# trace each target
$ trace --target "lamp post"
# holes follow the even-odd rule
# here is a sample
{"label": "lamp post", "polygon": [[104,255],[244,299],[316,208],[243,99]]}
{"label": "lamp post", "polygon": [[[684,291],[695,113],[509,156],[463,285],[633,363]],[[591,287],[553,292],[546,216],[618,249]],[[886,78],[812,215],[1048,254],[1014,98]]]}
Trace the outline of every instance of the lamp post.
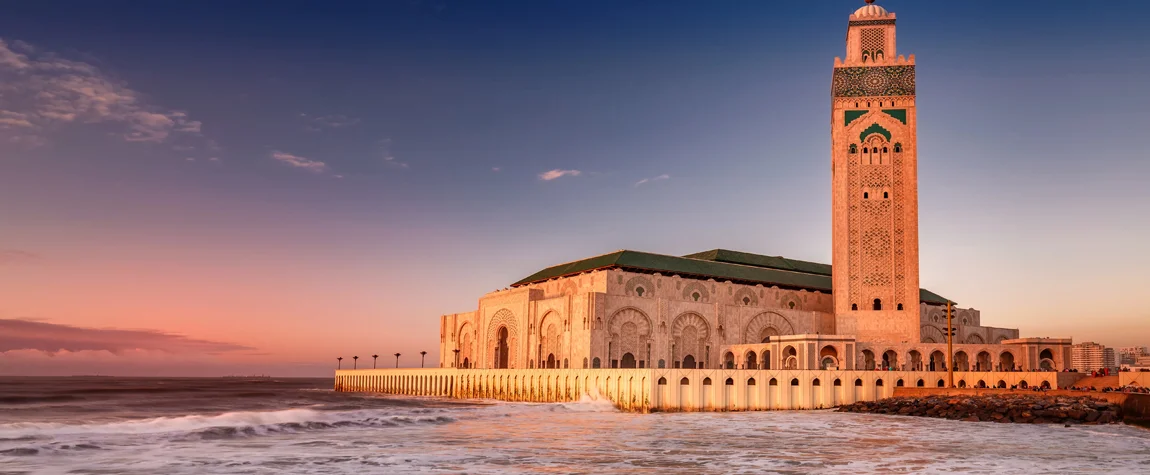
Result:
{"label": "lamp post", "polygon": [[342,357],[337,357],[337,370],[340,369],[341,369]]}
{"label": "lamp post", "polygon": [[955,332],[952,324],[951,303],[948,299],[946,308],[947,322],[947,337],[948,351],[947,358],[948,380],[948,388],[954,388],[953,373],[954,366],[953,357],[953,337]]}
{"label": "lamp post", "polygon": [[357,364],[358,356],[353,356],[353,370],[356,369],[357,369]]}
{"label": "lamp post", "polygon": [[425,357],[427,353],[426,351],[422,351],[420,352],[421,358],[421,368],[424,368],[425,358]]}
{"label": "lamp post", "polygon": [[460,348],[459,350],[458,348],[453,350],[454,356],[454,366],[455,368],[459,368],[459,360],[458,356],[460,352]]}
{"label": "lamp post", "polygon": [[398,368],[398,364],[399,358],[401,355],[401,353],[395,353],[394,355],[396,358],[396,366],[394,367]]}
{"label": "lamp post", "polygon": [[373,369],[376,369],[376,361],[378,357],[377,353],[372,355],[373,361]]}

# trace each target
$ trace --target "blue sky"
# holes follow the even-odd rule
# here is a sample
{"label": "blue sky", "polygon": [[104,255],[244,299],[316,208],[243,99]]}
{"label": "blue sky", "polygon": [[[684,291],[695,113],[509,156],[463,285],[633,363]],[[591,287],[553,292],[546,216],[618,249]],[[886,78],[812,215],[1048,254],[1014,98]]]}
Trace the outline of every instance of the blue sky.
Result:
{"label": "blue sky", "polygon": [[[0,19],[4,50],[36,65],[20,70],[8,55],[0,95],[0,246],[0,318],[31,319],[76,326],[155,329],[268,350],[270,365],[294,347],[305,361],[336,352],[433,349],[437,315],[471,309],[479,296],[549,265],[624,248],[681,254],[719,247],[830,262],[829,83],[834,56],[843,56],[847,17],[862,1],[811,2],[437,1],[307,3],[39,2],[7,5]],[[1150,282],[1141,270],[1150,266],[1150,167],[1146,140],[1150,55],[1143,29],[1150,3],[1119,0],[1086,8],[1080,1],[878,2],[899,15],[899,53],[917,55],[922,285],[984,312],[984,321],[1035,336],[1071,336],[1115,345],[1150,344],[1149,312],[1139,299]],[[569,172],[549,181],[540,177],[552,170]]]}

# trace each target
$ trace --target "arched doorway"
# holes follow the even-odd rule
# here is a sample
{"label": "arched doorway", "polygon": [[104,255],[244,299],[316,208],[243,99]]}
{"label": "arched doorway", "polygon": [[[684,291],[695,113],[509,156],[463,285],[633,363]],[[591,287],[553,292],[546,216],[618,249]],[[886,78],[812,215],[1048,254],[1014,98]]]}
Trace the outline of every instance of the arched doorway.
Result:
{"label": "arched doorway", "polygon": [[790,370],[794,370],[799,369],[797,354],[797,350],[792,346],[787,346],[783,351],[783,369]]}
{"label": "arched doorway", "polygon": [[758,369],[757,358],[756,353],[752,350],[747,353],[745,357],[745,369]]}
{"label": "arched doorway", "polygon": [[509,368],[509,347],[508,343],[509,333],[507,327],[501,327],[497,334],[497,342],[495,350],[495,361],[497,369],[504,369]]}
{"label": "arched doorway", "polygon": [[1040,360],[1039,364],[1039,368],[1043,371],[1054,371],[1056,367],[1054,361],[1054,357],[1053,352],[1049,349],[1045,349],[1040,352],[1039,358]]}
{"label": "arched doorway", "polygon": [[988,351],[982,351],[977,354],[976,360],[976,365],[977,371],[992,371],[991,357]]}
{"label": "arched doorway", "polygon": [[724,357],[724,368],[729,369],[735,369],[735,363],[734,354],[728,351]]}
{"label": "arched doorway", "polygon": [[637,368],[635,356],[631,353],[625,353],[622,357],[621,364],[621,368]]}
{"label": "arched doorway", "polygon": [[875,358],[874,354],[871,350],[867,349],[862,351],[863,359],[862,366],[864,370],[875,370]]}
{"label": "arched doorway", "polygon": [[462,368],[468,368],[470,367],[470,363],[469,358],[464,358],[462,362]]}
{"label": "arched doorway", "polygon": [[693,355],[688,355],[683,358],[682,367],[685,369],[694,369],[697,367],[695,359]]}
{"label": "arched doorway", "polygon": [[915,371],[921,371],[924,369],[923,366],[922,356],[920,352],[916,350],[912,350],[908,352],[908,356],[910,365],[910,370]]}
{"label": "arched doorway", "polygon": [[938,349],[930,354],[929,371],[942,371],[946,370],[946,358],[944,353]]}
{"label": "arched doorway", "polygon": [[957,351],[954,356],[954,369],[957,371],[969,371],[969,359],[967,353],[964,351]]}
{"label": "arched doorway", "polygon": [[1008,351],[1004,351],[1000,354],[999,363],[999,367],[1000,371],[1007,371],[1007,372],[1015,370],[1015,363],[1013,354]]}
{"label": "arched doorway", "polygon": [[820,369],[825,370],[831,370],[838,369],[838,353],[836,348],[831,345],[826,345],[820,351]]}
{"label": "arched doorway", "polygon": [[554,369],[557,367],[556,364],[556,359],[554,355],[555,354],[548,354],[547,360],[546,363],[546,367],[549,369]]}
{"label": "arched doorway", "polygon": [[899,370],[897,353],[893,350],[889,350],[884,352],[882,358],[882,370]]}

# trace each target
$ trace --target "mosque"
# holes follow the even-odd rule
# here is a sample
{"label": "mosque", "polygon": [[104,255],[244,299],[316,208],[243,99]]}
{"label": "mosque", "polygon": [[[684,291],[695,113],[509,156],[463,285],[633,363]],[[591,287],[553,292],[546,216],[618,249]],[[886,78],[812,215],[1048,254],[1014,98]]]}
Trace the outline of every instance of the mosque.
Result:
{"label": "mosque", "polygon": [[943,371],[951,364],[955,371],[1059,371],[1070,364],[1071,339],[1019,338],[1019,330],[985,325],[978,309],[953,308],[954,353],[947,359],[947,298],[919,287],[917,112],[914,56],[897,54],[896,15],[869,0],[849,17],[845,59],[835,58],[831,83],[832,265],[719,249],[678,256],[624,250],[548,267],[478,299],[478,310],[441,316],[439,361],[442,368],[505,369],[590,369],[625,368]]}
{"label": "mosque", "polygon": [[[849,17],[845,59],[835,58],[831,83],[832,265],[719,249],[678,256],[624,250],[548,267],[480,298],[476,311],[441,316],[439,362],[437,368],[337,369],[334,390],[407,395],[554,402],[607,398],[620,409],[635,411],[721,411],[814,409],[890,397],[898,391],[926,391],[953,386],[987,388],[1067,387],[1081,375],[1062,372],[1071,362],[1071,339],[1021,338],[1018,330],[984,325],[979,310],[951,307],[952,301],[919,286],[917,114],[914,56],[899,55],[896,48],[896,16],[870,0]],[[947,313],[954,327],[948,346]]]}

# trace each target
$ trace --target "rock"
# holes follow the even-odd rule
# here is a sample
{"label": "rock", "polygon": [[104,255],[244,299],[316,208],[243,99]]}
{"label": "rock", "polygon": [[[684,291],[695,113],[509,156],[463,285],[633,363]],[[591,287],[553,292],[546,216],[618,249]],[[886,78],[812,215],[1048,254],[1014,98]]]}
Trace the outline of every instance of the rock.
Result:
{"label": "rock", "polygon": [[1026,393],[1004,392],[969,396],[950,396],[936,395],[921,397],[909,397],[891,398],[870,402],[860,402],[839,407],[839,412],[850,412],[939,418],[968,421],[992,421],[1002,423],[1050,423],[1075,424],[1083,422],[1104,423],[1114,423],[1122,420],[1121,407],[1085,396],[1051,396],[1040,393]]}

